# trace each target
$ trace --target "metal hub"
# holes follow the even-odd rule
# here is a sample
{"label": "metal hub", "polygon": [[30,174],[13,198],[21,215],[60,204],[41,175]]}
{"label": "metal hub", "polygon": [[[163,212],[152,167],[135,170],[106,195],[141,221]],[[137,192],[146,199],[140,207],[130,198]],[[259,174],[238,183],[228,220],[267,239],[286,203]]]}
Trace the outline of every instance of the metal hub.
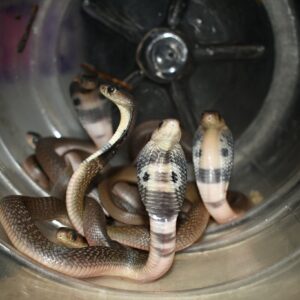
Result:
{"label": "metal hub", "polygon": [[188,58],[188,49],[186,44],[182,38],[176,33],[164,28],[159,28],[151,31],[145,35],[138,47],[137,52],[137,63],[147,76],[157,81],[171,81],[177,78],[181,75]]}

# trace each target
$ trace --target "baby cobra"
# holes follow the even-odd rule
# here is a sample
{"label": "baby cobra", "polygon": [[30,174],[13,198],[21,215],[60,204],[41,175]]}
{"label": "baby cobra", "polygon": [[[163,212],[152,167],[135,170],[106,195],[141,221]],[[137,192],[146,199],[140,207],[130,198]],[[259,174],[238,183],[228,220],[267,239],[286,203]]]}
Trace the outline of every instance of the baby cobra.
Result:
{"label": "baby cobra", "polygon": [[193,158],[194,168],[197,185],[205,206],[213,218],[219,223],[226,223],[234,219],[238,216],[229,205],[227,201],[227,191],[233,164],[233,138],[231,132],[225,123],[224,119],[216,112],[204,112],[200,121],[200,125],[194,136],[193,151]]}
{"label": "baby cobra", "polygon": [[113,134],[110,106],[111,103],[101,95],[100,96],[98,91],[100,83],[97,75],[82,75],[74,78],[70,86],[70,95],[71,97],[80,122],[82,126],[93,141],[99,150],[102,146],[109,140]]}
{"label": "baby cobra", "polygon": [[82,235],[84,234],[83,229],[83,220],[84,198],[88,188],[92,180],[104,167],[125,139],[132,125],[134,116],[134,106],[132,97],[128,94],[119,90],[115,87],[108,85],[100,85],[100,93],[113,102],[118,108],[120,112],[120,122],[116,131],[109,141],[101,148],[82,162],[77,170],[73,174],[68,184],[66,196],[66,203],[68,215],[75,229]]}
{"label": "baby cobra", "polygon": [[[77,249],[72,249],[54,244],[45,238],[35,224],[33,218],[40,215],[29,213],[37,206],[36,211],[46,213],[47,209],[43,209],[43,205],[62,205],[61,201],[50,201],[54,198],[35,198],[20,196],[9,196],[0,200],[0,221],[10,240],[17,249],[43,265],[55,270],[74,277],[91,277],[105,275],[124,277],[143,282],[151,281],[159,278],[167,272],[172,264],[174,258],[176,229],[176,220],[183,200],[186,183],[186,167],[184,154],[179,144],[180,134],[179,123],[175,120],[167,120],[153,133],[152,138],[145,147],[138,158],[138,184],[142,199],[150,218],[150,232],[151,238],[149,254],[136,250],[120,246],[116,247],[110,247],[94,246]],[[62,207],[55,209],[60,212]],[[54,206],[51,211],[55,211]]]}

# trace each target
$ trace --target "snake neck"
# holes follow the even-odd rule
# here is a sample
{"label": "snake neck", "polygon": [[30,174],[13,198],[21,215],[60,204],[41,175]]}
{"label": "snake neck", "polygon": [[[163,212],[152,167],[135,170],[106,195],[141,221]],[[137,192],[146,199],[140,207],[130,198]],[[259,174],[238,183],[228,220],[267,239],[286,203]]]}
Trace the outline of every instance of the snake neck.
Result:
{"label": "snake neck", "polygon": [[164,220],[159,220],[150,218],[150,231],[151,241],[150,245],[149,254],[147,260],[144,264],[133,269],[130,267],[127,274],[125,276],[134,280],[142,282],[148,282],[153,281],[159,278],[165,274],[169,270],[173,263],[174,259],[176,244],[176,227],[177,215],[176,215]]}
{"label": "snake neck", "polygon": [[74,173],[71,178],[67,188],[66,201],[67,209],[69,217],[73,225],[80,234],[84,235],[83,226],[83,216],[84,198],[88,188],[92,180],[104,167],[111,157],[113,157],[119,147],[126,137],[133,119],[134,111],[133,107],[128,107],[118,106],[120,113],[120,122],[116,131],[107,144],[84,160],[79,167]]}
{"label": "snake neck", "polygon": [[88,188],[92,180],[103,167],[103,165],[98,158],[96,158],[89,162],[84,161],[79,167],[73,174],[70,180],[67,188],[66,197],[66,201],[67,211],[71,222],[77,231],[82,235],[84,235],[83,226],[83,217],[84,199]]}
{"label": "snake neck", "polygon": [[133,108],[126,108],[122,106],[118,106],[120,113],[120,121],[118,126],[114,134],[108,142],[100,149],[86,159],[87,163],[101,155],[106,154],[108,155],[108,151],[112,153],[110,156],[114,155],[116,151],[119,147],[127,135],[130,128],[130,124],[132,123],[134,112]]}

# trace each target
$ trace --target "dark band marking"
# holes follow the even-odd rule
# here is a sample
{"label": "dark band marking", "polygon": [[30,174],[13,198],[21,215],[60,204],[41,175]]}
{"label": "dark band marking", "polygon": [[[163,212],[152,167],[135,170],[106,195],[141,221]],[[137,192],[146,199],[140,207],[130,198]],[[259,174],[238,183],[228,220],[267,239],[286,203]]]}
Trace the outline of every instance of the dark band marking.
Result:
{"label": "dark band marking", "polygon": [[153,234],[155,239],[160,243],[167,243],[175,240],[176,239],[176,235],[173,233],[157,233],[152,231]]}
{"label": "dark band marking", "polygon": [[226,201],[227,200],[223,199],[215,202],[205,202],[206,207],[207,206],[210,206],[212,208],[218,208],[222,206]]}
{"label": "dark band marking", "polygon": [[[153,175],[155,181],[158,182],[170,182],[170,173],[168,172],[155,171]],[[153,168],[155,168],[155,165],[153,165]]]}
{"label": "dark band marking", "polygon": [[167,257],[173,255],[175,251],[174,247],[168,248],[164,248],[166,249],[158,247],[153,247],[156,252],[158,252],[158,255],[161,257]]}
{"label": "dark band marking", "polygon": [[226,171],[227,170],[218,168],[219,169],[208,169],[198,168],[200,169],[196,170],[196,180],[201,182],[204,183],[211,183],[228,182],[230,178],[230,172],[226,172]]}
{"label": "dark band marking", "polygon": [[145,199],[144,202],[146,209],[149,213],[151,215],[156,215],[154,216],[159,217],[163,218],[173,216],[177,214],[180,210],[182,198],[177,195],[173,192],[164,192],[144,190],[140,188],[139,188],[141,196],[141,197]]}
{"label": "dark band marking", "polygon": [[173,192],[156,191],[148,190],[146,191],[148,196],[151,197],[158,199],[162,199],[166,198],[168,199],[172,197],[176,198],[175,197],[175,196]]}
{"label": "dark band marking", "polygon": [[92,109],[84,109],[76,108],[77,113],[79,118],[82,123],[94,123],[99,121],[105,118],[109,118],[109,114],[108,110],[103,107],[99,107],[99,106]]}

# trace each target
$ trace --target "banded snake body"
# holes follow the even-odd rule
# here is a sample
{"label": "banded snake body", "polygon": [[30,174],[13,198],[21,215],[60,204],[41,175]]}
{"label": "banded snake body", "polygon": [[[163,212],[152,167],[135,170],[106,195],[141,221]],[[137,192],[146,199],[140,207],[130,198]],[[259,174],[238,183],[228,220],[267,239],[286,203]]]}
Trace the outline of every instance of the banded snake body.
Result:
{"label": "banded snake body", "polygon": [[194,136],[193,155],[193,159],[196,181],[200,194],[207,209],[213,218],[219,223],[226,223],[232,221],[238,217],[237,213],[231,208],[227,201],[227,191],[233,163],[233,138],[231,132],[225,123],[224,119],[216,112],[204,112],[200,121],[200,125]]}
{"label": "banded snake body", "polygon": [[[124,247],[89,247],[78,249],[71,249],[53,244],[42,235],[34,223],[29,211],[31,206],[25,202],[34,202],[34,199],[21,196],[9,196],[2,199],[0,203],[0,220],[8,236],[17,249],[26,254],[43,265],[66,274],[77,277],[84,277],[104,275],[120,276],[144,282],[154,280],[162,276],[172,265],[175,251],[176,221],[179,210],[183,200],[186,181],[185,159],[181,148],[178,143],[180,138],[180,131],[178,122],[174,120],[167,120],[153,135],[153,139],[145,147],[138,160],[139,167],[144,176],[138,179],[139,188],[143,194],[142,198],[150,217],[150,229],[151,239],[149,255],[142,252]],[[165,177],[161,178],[153,173],[153,165],[157,158],[160,162]],[[172,172],[176,172],[178,180],[172,186],[166,185],[165,176],[169,175],[170,178],[174,177]],[[155,202],[155,196],[159,195],[158,188],[166,188],[161,197],[162,202]],[[144,179],[145,173],[153,175],[148,185]],[[169,159],[173,160],[169,167],[166,167]],[[177,158],[174,162],[174,151]]]}
{"label": "banded snake body", "polygon": [[[8,196],[0,201],[0,220],[11,241],[18,249],[39,262],[53,269],[72,276],[81,277],[104,275],[120,276],[141,281],[149,281],[157,279],[165,273],[171,266],[176,248],[176,220],[183,201],[186,183],[186,171],[184,154],[179,143],[181,134],[178,122],[174,120],[166,120],[161,125],[152,135],[151,139],[140,154],[137,163],[138,183],[140,194],[150,218],[150,246],[141,249],[149,249],[149,257],[142,252],[121,246],[101,247],[87,247],[80,249],[71,249],[53,244],[43,237],[33,222],[31,208],[35,206],[35,199],[17,196]],[[86,190],[94,176],[101,170],[123,141],[127,134],[133,119],[133,106],[130,97],[110,86],[103,85],[99,88],[104,95],[117,105],[120,111],[120,123],[115,133],[104,147],[97,151],[86,159],[72,176],[67,191],[67,210],[72,223],[79,233],[84,234],[83,225],[84,198]],[[226,129],[225,123],[221,126],[209,122],[209,126],[203,121],[204,126],[200,128],[197,134],[200,145],[195,142],[193,151],[194,165],[203,163],[199,154],[203,149],[208,134],[203,132],[209,128],[208,132],[212,132],[217,128]],[[197,184],[210,184],[202,171],[198,172],[195,166]],[[218,180],[225,183],[225,188],[220,188],[225,194],[229,183],[225,180]],[[221,131],[223,139],[228,146],[228,136]],[[228,161],[226,172],[230,172],[230,154]],[[204,201],[208,202],[209,194],[204,192]],[[76,268],[73,259],[78,262],[79,258],[83,258]],[[15,221],[22,218],[25,222]],[[37,202],[44,201],[38,197]],[[197,146],[201,151],[197,152]],[[50,198],[49,203],[54,199]]]}

